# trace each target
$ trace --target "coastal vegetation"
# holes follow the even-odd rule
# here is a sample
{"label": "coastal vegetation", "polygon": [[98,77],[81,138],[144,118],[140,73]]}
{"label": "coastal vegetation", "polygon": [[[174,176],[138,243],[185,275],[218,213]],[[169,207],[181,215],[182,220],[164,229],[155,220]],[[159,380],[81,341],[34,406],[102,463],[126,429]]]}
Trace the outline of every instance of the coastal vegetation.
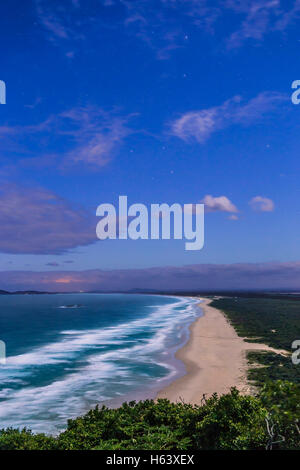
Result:
{"label": "coastal vegetation", "polygon": [[248,372],[248,380],[257,386],[261,386],[268,381],[279,380],[285,380],[300,384],[299,366],[292,363],[290,355],[286,356],[267,351],[251,351],[247,353],[247,357],[249,365]]}
{"label": "coastal vegetation", "polygon": [[225,297],[214,300],[210,305],[221,310],[235,329],[238,335],[244,338],[249,342],[263,343],[273,348],[286,351],[286,355],[273,352],[261,351],[248,351],[247,358],[250,366],[248,370],[248,379],[256,385],[260,386],[270,380],[287,380],[296,383],[300,383],[300,365],[294,364],[291,359],[292,347],[293,340],[300,340],[300,300],[292,299],[286,296],[283,298],[267,298]]}
{"label": "coastal vegetation", "polygon": [[112,409],[105,407],[93,409],[83,416],[68,422],[67,429],[55,437],[42,434],[34,434],[28,430],[7,429],[0,431],[0,450],[155,450],[222,449],[242,450],[285,449],[300,449],[300,433],[298,425],[300,408],[300,386],[289,382],[280,381],[264,385],[257,396],[243,396],[234,388],[227,394],[220,396],[214,395],[208,399],[203,398],[202,406],[180,403],[171,403],[165,399],[125,403],[120,408]]}
{"label": "coastal vegetation", "polygon": [[254,342],[264,343],[274,348],[283,349],[290,351],[292,342],[296,339],[300,339],[300,302],[297,300],[264,298],[225,297],[212,301],[211,306],[223,311],[235,329],[239,336],[245,337]]}

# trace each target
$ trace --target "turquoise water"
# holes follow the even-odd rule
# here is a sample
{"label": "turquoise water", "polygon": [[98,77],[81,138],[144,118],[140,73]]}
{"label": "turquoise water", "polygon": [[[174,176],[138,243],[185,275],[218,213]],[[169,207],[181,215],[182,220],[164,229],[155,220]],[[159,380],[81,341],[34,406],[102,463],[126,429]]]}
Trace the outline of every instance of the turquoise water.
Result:
{"label": "turquoise water", "polygon": [[5,341],[7,350],[6,365],[0,365],[0,428],[9,426],[30,428],[35,431],[54,433],[65,427],[67,419],[78,416],[98,403],[111,405],[118,404],[127,399],[150,397],[167,382],[183,372],[182,364],[174,358],[175,350],[187,340],[187,327],[201,312],[196,305],[199,301],[194,299],[146,295],[108,294],[58,294],[52,295],[0,296],[0,340]]}

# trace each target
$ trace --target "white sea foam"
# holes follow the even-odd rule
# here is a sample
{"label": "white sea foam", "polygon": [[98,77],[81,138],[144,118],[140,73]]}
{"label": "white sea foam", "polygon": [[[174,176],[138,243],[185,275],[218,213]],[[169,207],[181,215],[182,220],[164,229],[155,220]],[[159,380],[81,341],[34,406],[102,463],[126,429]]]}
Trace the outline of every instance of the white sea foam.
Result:
{"label": "white sea foam", "polygon": [[[176,367],[162,357],[174,332],[180,337],[179,325],[189,322],[200,313],[195,310],[196,299],[179,298],[176,303],[150,307],[151,313],[147,316],[111,327],[100,329],[61,331],[62,340],[35,349],[31,352],[8,358],[4,377],[6,381],[17,380],[22,375],[24,380],[42,366],[64,364],[64,375],[43,386],[28,386],[18,390],[2,389],[0,399],[4,400],[0,405],[0,414],[1,426],[27,426],[36,431],[54,432],[59,427],[65,424],[67,418],[74,417],[97,403],[128,392],[130,388],[137,386],[138,378],[136,371],[138,367],[140,380],[151,380],[151,375],[147,368],[160,366],[165,372],[159,376],[157,380],[173,377],[177,372]],[[75,371],[73,367],[74,358],[79,358],[82,353],[82,362],[78,361]],[[149,334],[140,338],[145,331]],[[145,366],[145,372],[140,366]]]}

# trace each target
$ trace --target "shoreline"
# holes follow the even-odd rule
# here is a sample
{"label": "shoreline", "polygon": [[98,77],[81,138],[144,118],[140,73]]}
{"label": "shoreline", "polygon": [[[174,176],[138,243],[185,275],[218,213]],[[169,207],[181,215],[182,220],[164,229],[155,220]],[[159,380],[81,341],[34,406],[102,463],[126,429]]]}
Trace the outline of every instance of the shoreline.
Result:
{"label": "shoreline", "polygon": [[235,330],[221,311],[210,306],[211,299],[199,298],[199,307],[203,310],[203,315],[196,319],[189,327],[190,336],[186,344],[176,352],[175,357],[184,363],[186,370],[185,374],[172,382],[158,392],[156,398],[166,398],[173,402],[181,401],[193,404],[201,404],[204,394],[207,398],[214,393],[221,394],[228,393],[233,385],[243,394],[249,394],[256,388],[247,381],[247,373],[248,365],[245,352],[252,350],[262,350],[280,353],[285,353],[260,343],[247,343],[246,339],[238,336]]}

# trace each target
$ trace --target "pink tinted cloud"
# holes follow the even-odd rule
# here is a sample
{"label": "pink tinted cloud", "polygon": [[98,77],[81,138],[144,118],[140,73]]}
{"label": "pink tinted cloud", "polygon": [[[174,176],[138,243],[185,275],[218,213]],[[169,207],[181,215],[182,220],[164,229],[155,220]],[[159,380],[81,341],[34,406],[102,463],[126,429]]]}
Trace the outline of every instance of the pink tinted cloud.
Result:
{"label": "pink tinted cloud", "polygon": [[194,290],[235,289],[300,289],[300,262],[277,263],[253,263],[223,264],[219,265],[213,264],[192,265],[179,267],[162,267],[143,269],[136,269],[112,270],[106,271],[98,269],[83,271],[63,271],[41,272],[17,271],[0,271],[0,289],[16,290],[21,289],[36,289],[56,292],[85,291],[95,290],[104,291],[124,291],[137,288],[175,291],[174,290],[190,291]]}

